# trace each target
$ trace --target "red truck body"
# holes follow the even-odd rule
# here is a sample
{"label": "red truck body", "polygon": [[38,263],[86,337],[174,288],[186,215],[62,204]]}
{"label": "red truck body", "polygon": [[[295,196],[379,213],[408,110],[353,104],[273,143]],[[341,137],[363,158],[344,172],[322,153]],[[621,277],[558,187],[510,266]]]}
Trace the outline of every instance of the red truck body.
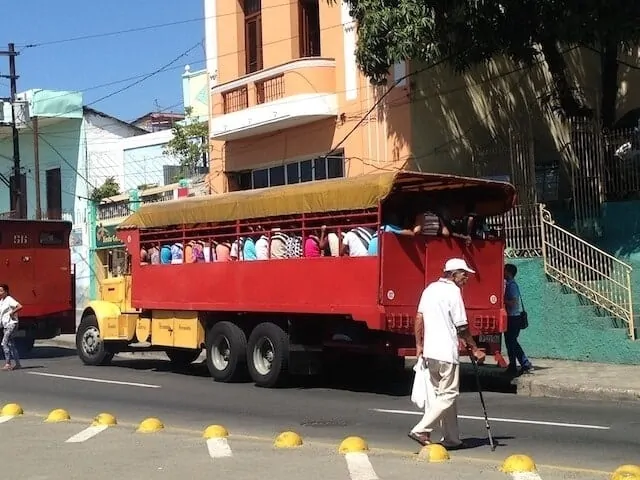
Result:
{"label": "red truck body", "polygon": [[[144,206],[119,226],[118,234],[131,256],[131,307],[152,318],[156,311],[194,311],[210,327],[222,320],[242,323],[247,337],[254,326],[264,321],[282,321],[292,336],[291,342],[314,346],[364,350],[394,356],[409,356],[415,354],[413,331],[417,305],[424,286],[440,277],[446,259],[462,256],[477,272],[463,290],[472,333],[500,364],[505,364],[500,354],[501,333],[506,330],[506,316],[503,306],[503,284],[504,238],[474,239],[470,244],[453,237],[404,236],[388,233],[380,235],[378,255],[360,257],[291,258],[274,260],[151,265],[141,262],[140,248],[150,245],[204,239],[239,238],[262,226],[266,234],[275,225],[294,231],[304,239],[323,224],[343,233],[357,224],[379,228],[386,210],[416,208],[426,202],[475,203],[483,216],[500,215],[512,207],[515,194],[513,187],[506,183],[413,172],[387,172],[355,178],[318,182],[314,185],[298,185],[174,201],[163,205]],[[347,335],[349,342],[336,340],[336,335]]]}
{"label": "red truck body", "polygon": [[18,337],[31,348],[35,339],[49,339],[61,334],[75,334],[75,281],[70,259],[69,239],[72,223],[64,221],[0,220],[0,281],[9,285],[11,295],[23,305],[20,316]]}

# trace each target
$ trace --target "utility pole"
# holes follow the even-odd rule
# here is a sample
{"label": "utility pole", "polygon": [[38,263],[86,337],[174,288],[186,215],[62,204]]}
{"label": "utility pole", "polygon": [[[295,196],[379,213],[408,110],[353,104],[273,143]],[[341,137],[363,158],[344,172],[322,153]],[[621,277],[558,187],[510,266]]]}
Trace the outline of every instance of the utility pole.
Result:
{"label": "utility pole", "polygon": [[38,117],[34,115],[33,120],[33,131],[34,153],[35,184],[36,206],[36,220],[42,220],[41,200],[40,177],[39,149],[39,134]]}
{"label": "utility pole", "polygon": [[16,119],[15,104],[17,92],[17,80],[15,58],[19,53],[15,51],[15,45],[9,42],[7,51],[0,51],[0,56],[9,56],[9,75],[1,75],[0,78],[8,78],[10,81],[10,100],[12,108],[12,129],[13,151],[13,160],[14,164],[13,171],[13,194],[12,203],[17,214],[18,218],[23,218],[26,208],[23,208],[23,200],[24,196],[22,190],[20,157],[19,144],[19,132],[16,123]]}

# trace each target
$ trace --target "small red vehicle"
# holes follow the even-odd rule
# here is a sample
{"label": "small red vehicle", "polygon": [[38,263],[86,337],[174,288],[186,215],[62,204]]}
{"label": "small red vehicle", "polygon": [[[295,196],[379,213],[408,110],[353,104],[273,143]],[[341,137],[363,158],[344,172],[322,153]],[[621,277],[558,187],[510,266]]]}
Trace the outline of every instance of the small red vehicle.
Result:
{"label": "small red vehicle", "polygon": [[143,344],[149,349],[164,350],[175,364],[191,364],[205,348],[209,371],[216,381],[236,381],[248,373],[258,386],[273,387],[285,379],[288,374],[315,374],[326,365],[329,353],[353,352],[374,356],[383,363],[404,364],[404,357],[416,354],[413,332],[417,303],[426,284],[440,277],[446,258],[463,257],[477,272],[463,291],[472,331],[501,364],[501,334],[507,328],[503,301],[504,240],[499,234],[493,239],[475,239],[468,243],[455,237],[380,234],[378,255],[306,257],[302,254],[256,261],[245,260],[163,264],[150,264],[141,257],[141,250],[179,244],[185,249],[192,241],[208,245],[240,242],[242,238],[266,236],[271,247],[277,230],[303,242],[312,234],[317,234],[323,225],[338,237],[358,226],[378,231],[386,215],[395,213],[407,219],[445,204],[450,211],[462,211],[472,203],[477,214],[488,217],[502,214],[512,207],[515,194],[512,184],[452,176],[399,171],[223,194],[145,205],[119,225],[117,234],[131,257],[129,274],[103,281],[100,300],[91,302],[84,312],[77,334],[78,354],[84,363],[97,365],[109,361],[115,353]]}
{"label": "small red vehicle", "polygon": [[33,347],[35,339],[49,339],[61,334],[75,334],[75,278],[72,270],[69,243],[71,223],[64,221],[0,219],[0,282],[10,285],[10,294],[24,306],[19,315],[20,321],[16,340],[18,348],[23,351],[28,351]]}

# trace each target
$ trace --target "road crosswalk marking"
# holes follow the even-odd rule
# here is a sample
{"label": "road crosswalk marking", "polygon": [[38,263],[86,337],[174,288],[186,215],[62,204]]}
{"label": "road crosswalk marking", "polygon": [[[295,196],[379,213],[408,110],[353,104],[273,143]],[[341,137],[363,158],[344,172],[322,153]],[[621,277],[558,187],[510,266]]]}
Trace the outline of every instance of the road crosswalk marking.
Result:
{"label": "road crosswalk marking", "polygon": [[224,458],[233,456],[231,447],[230,447],[226,438],[211,438],[206,441],[208,451],[211,458]]}
{"label": "road crosswalk marking", "polygon": [[106,425],[93,425],[78,433],[66,440],[66,443],[80,443],[89,440],[110,427]]}

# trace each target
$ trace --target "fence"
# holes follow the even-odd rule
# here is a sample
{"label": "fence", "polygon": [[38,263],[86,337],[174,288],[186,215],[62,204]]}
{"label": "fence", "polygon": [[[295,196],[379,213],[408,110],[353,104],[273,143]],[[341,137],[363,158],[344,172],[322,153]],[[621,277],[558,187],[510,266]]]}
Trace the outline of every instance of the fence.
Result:
{"label": "fence", "polygon": [[540,257],[542,254],[542,246],[540,204],[531,204],[527,205],[517,205],[505,214],[488,219],[488,224],[490,228],[498,228],[502,230],[506,240],[506,247],[505,256],[515,258]]}
{"label": "fence", "polygon": [[631,339],[636,340],[633,312],[631,277],[632,268],[628,265],[553,223],[550,212],[541,205],[540,210],[542,251],[545,273],[554,280],[569,288],[616,318],[624,322],[628,330]]}

